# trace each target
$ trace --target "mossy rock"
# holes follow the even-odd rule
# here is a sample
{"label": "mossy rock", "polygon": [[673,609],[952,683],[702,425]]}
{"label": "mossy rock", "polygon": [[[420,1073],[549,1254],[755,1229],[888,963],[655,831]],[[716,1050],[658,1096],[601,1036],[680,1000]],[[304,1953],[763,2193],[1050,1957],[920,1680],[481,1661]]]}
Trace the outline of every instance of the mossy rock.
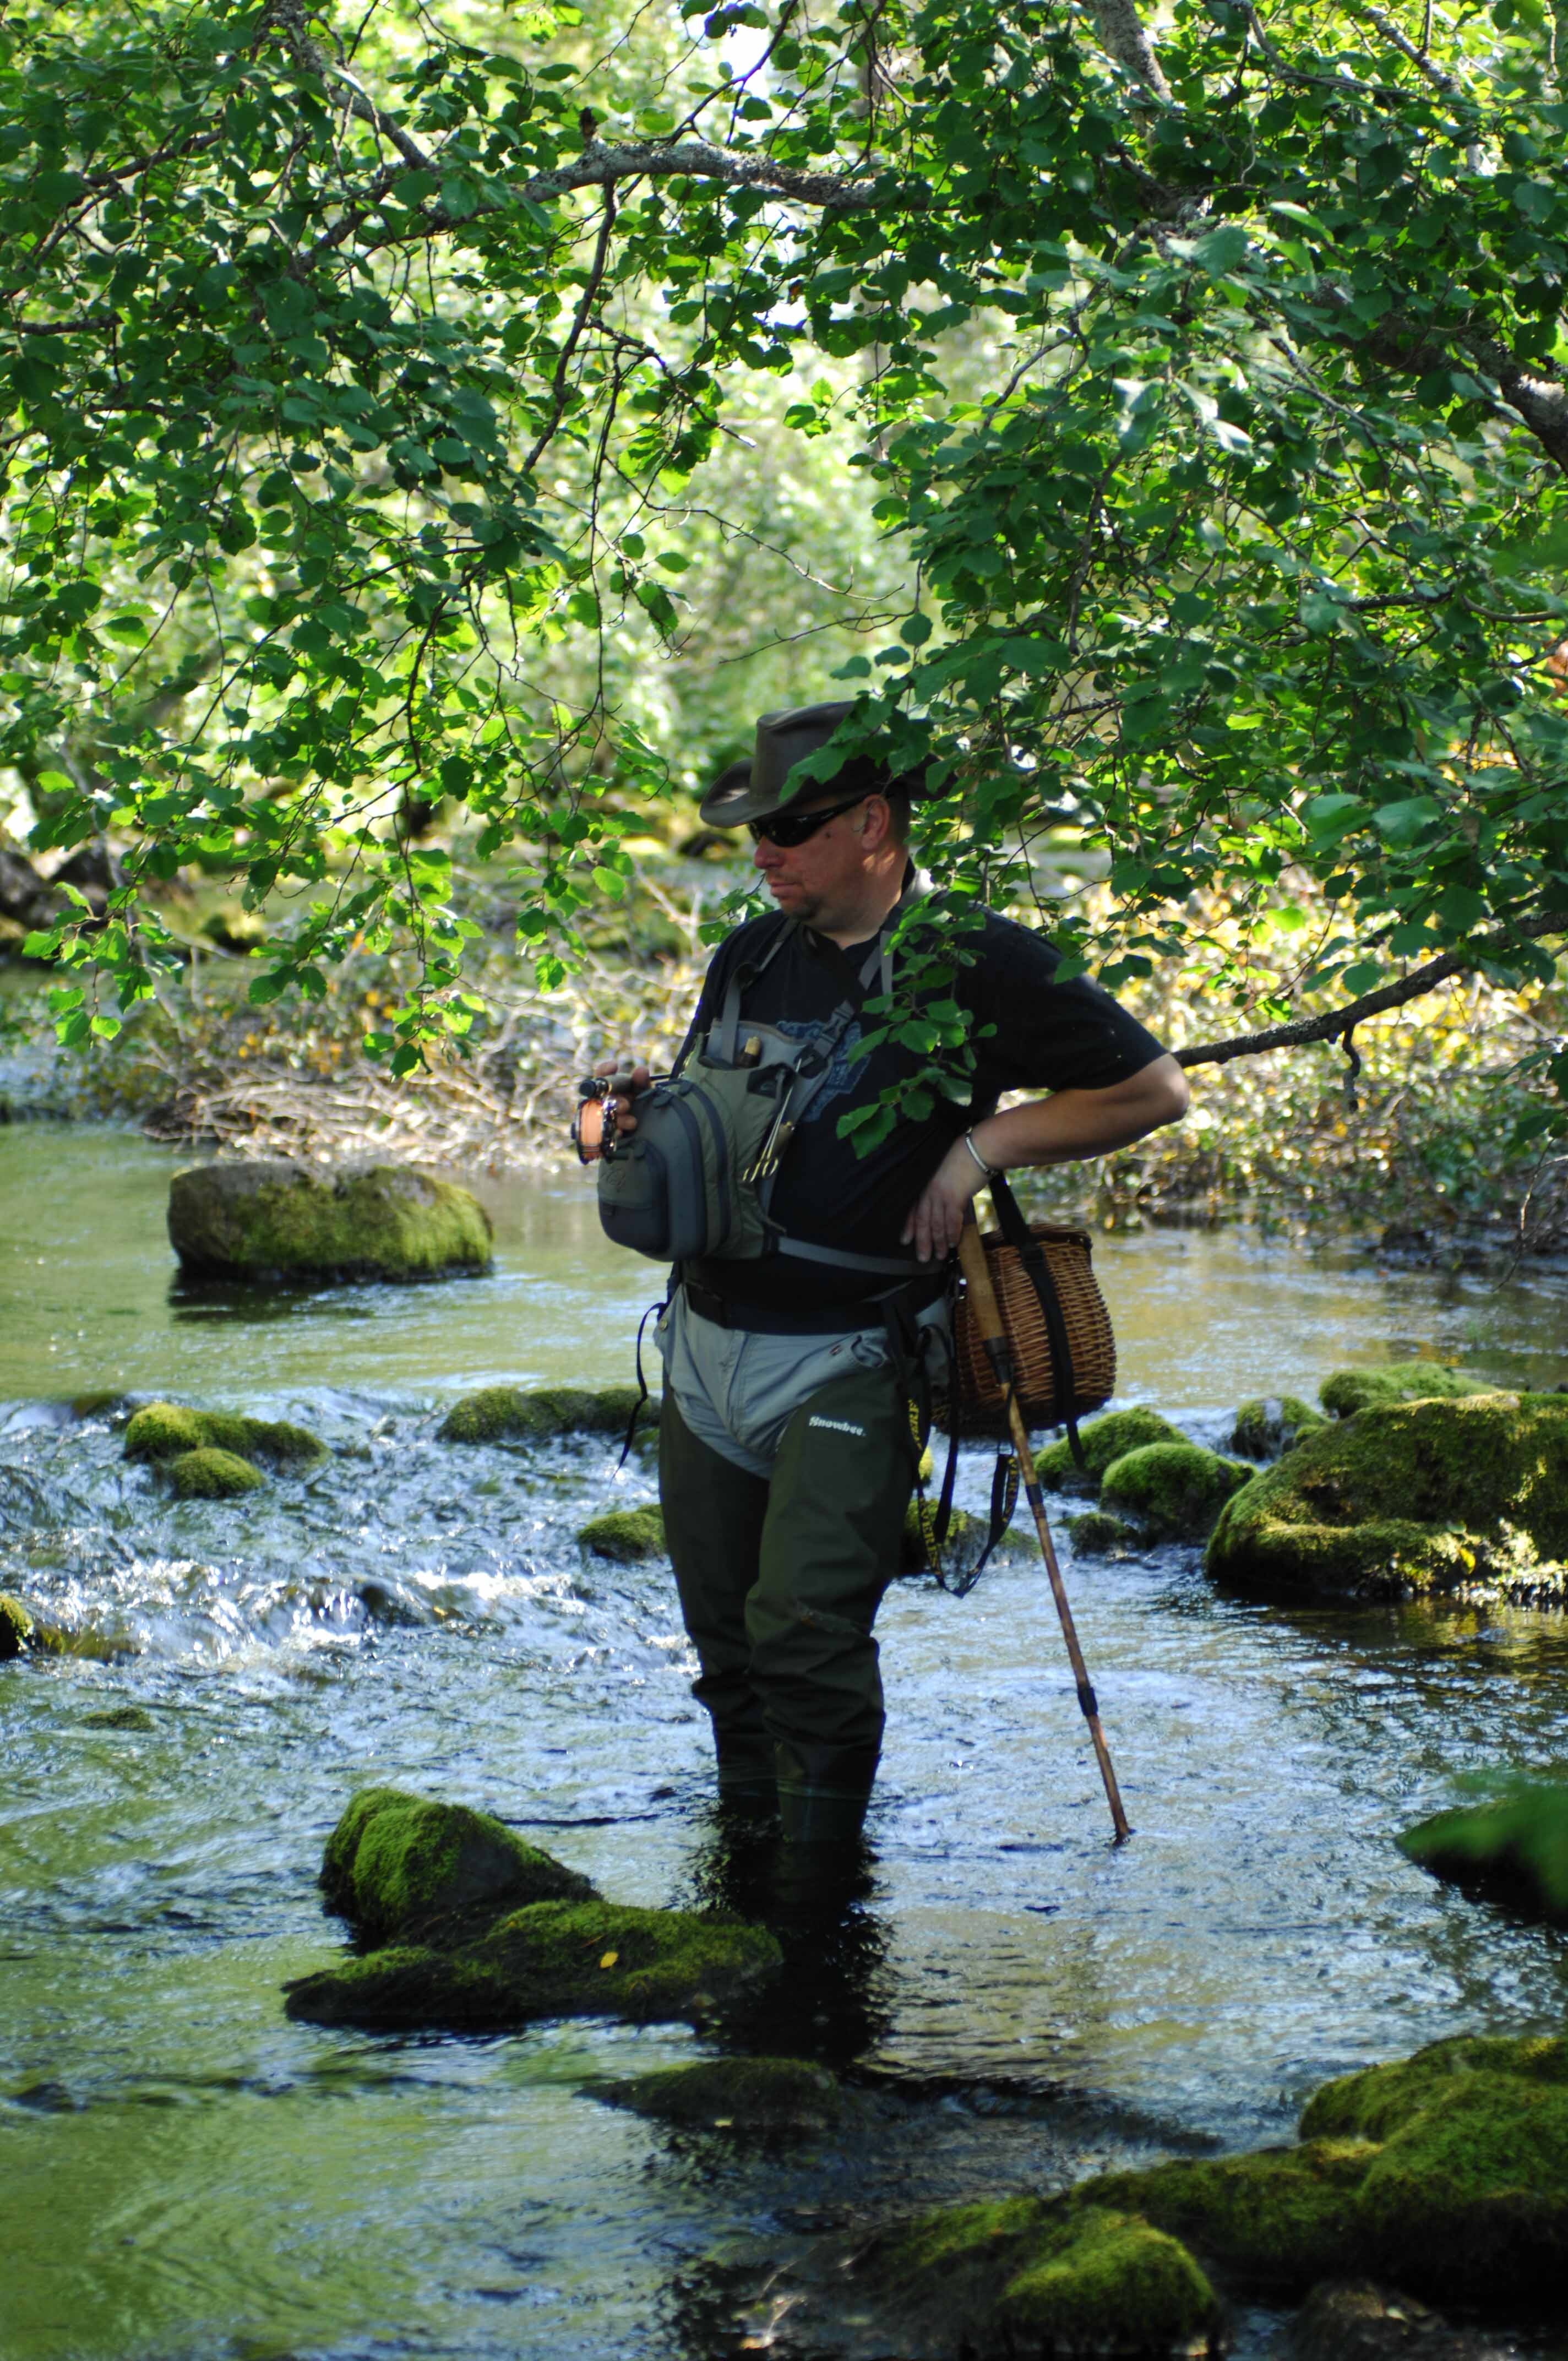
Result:
{"label": "mossy rock", "polygon": [[665,1555],[666,1547],[663,1512],[657,1505],[648,1504],[633,1509],[610,1511],[592,1520],[577,1532],[579,1545],[589,1554],[618,1564],[636,1563]]}
{"label": "mossy rock", "polygon": [[186,1277],[273,1284],[368,1280],[403,1281],[488,1269],[492,1257],[492,1227],[488,1214],[467,1190],[410,1167],[366,1166],[323,1177],[290,1162],[255,1162],[202,1166],[176,1175],[170,1188],[170,1236]]}
{"label": "mossy rock", "polygon": [[[974,1565],[983,1549],[990,1528],[989,1518],[954,1507],[938,1554],[947,1577]],[[926,1544],[920,1523],[917,1502],[912,1499],[906,1510],[902,1532],[900,1567],[902,1574],[913,1576],[929,1571]],[[990,1563],[1027,1551],[1032,1536],[1032,1525],[1026,1532],[1019,1521],[1028,1514],[1021,1500],[1013,1524],[998,1538]],[[927,1497],[927,1506],[935,1512],[936,1502]]]}
{"label": "mossy rock", "polygon": [[878,2242],[869,2260],[869,2276],[883,2288],[891,2309],[918,2322],[923,2341],[983,2353],[1020,2350],[1131,2356],[1166,2353],[1208,2336],[1218,2325],[1220,2309],[1213,2289],[1191,2253],[1146,2220],[1095,2204],[1079,2204],[1072,2195],[1058,2199],[1019,2198],[946,2209]]}
{"label": "mossy rock", "polygon": [[165,1463],[177,1497],[188,1499],[219,1499],[236,1498],[265,1487],[266,1477],[251,1462],[231,1452],[212,1446],[188,1451]]}
{"label": "mossy rock", "polygon": [[1125,1453],[1148,1444],[1185,1442],[1180,1431],[1157,1411],[1142,1405],[1104,1413],[1080,1426],[1080,1434],[1088,1473],[1078,1470],[1066,1437],[1047,1445],[1036,1456],[1036,1473],[1042,1485],[1052,1491],[1097,1489],[1110,1466]]}
{"label": "mossy rock", "polygon": [[1292,1448],[1302,1435],[1324,1425],[1322,1415],[1299,1398],[1286,1395],[1249,1400],[1238,1408],[1227,1448],[1251,1460],[1273,1460]]}
{"label": "mossy rock", "polygon": [[348,1919],[359,1936],[370,1944],[459,1940],[504,1912],[543,1900],[587,1900],[595,1895],[591,1883],[484,1813],[383,1787],[363,1789],[353,1797],[327,1841],[320,1879],[326,1908]]}
{"label": "mossy rock", "polygon": [[[541,1442],[576,1433],[624,1435],[640,1399],[638,1389],[629,1385],[611,1385],[595,1389],[553,1386],[530,1389],[497,1384],[465,1397],[453,1406],[438,1433],[438,1440],[467,1444],[487,1444],[509,1440]],[[658,1407],[656,1397],[645,1406],[638,1425],[638,1438],[657,1431]]]}
{"label": "mossy rock", "polygon": [[1206,1568],[1218,1581],[1271,1592],[1365,1598],[1431,1596],[1560,1605],[1568,1592],[1568,1396],[1489,1394],[1372,1408],[1305,1437],[1279,1465],[1261,1472],[1224,1508],[1207,1550]]}
{"label": "mossy rock", "polygon": [[288,1422],[263,1421],[236,1413],[206,1411],[162,1401],[143,1406],[130,1420],[125,1432],[125,1455],[133,1460],[165,1461],[196,1451],[214,1450],[283,1469],[315,1464],[328,1455],[324,1445],[308,1431]]}
{"label": "mossy rock", "polygon": [[1129,1546],[1136,1547],[1138,1537],[1133,1526],[1102,1510],[1094,1509],[1067,1520],[1067,1532],[1074,1554],[1080,1557],[1112,1554]]}
{"label": "mossy rock", "polygon": [[499,1919],[477,1939],[450,1950],[400,1944],[299,1981],[286,1988],[288,2015],[321,2024],[347,2024],[372,2029],[422,2026],[471,2031],[505,2031],[542,2019],[572,2015],[605,2015],[637,2022],[684,2020],[704,2025],[715,2011],[779,1970],[783,1955],[773,1935],[740,1921],[685,1912],[628,1908],[596,1901],[535,1903]]}
{"label": "mossy rock", "polygon": [[153,1718],[143,1708],[126,1704],[89,1712],[82,1717],[82,1726],[88,1728],[137,1732],[151,1732],[158,1727]]}
{"label": "mossy rock", "polygon": [[1146,2169],[1104,2176],[1072,2192],[1079,2202],[1132,2212],[1190,2246],[1210,2268],[1249,2291],[1290,2293],[1344,2267],[1346,2257],[1357,2251],[1356,2209],[1358,2191],[1376,2149],[1355,2134],[1231,2157],[1173,2160]]}
{"label": "mossy rock", "polygon": [[1349,1418],[1368,1408],[1391,1406],[1417,1400],[1453,1400],[1469,1398],[1497,1389],[1448,1367],[1432,1361],[1418,1360],[1334,1372],[1320,1386],[1320,1400],[1324,1411],[1338,1418]]}
{"label": "mossy rock", "polygon": [[1550,2037],[1460,2037],[1397,2064],[1343,2079],[1316,2094],[1303,2118],[1303,2130],[1344,2126],[1376,2140],[1356,2201],[1358,2239],[1365,2268],[1433,2301],[1557,2308],[1568,2257],[1568,2043]]}
{"label": "mossy rock", "polygon": [[833,2075],[821,2066],[799,2059],[738,2056],[709,2060],[682,2068],[652,2072],[604,2086],[596,2093],[609,2103],[680,2127],[731,2130],[737,2134],[806,2135],[831,2129],[844,2114],[844,2097]]}
{"label": "mossy rock", "polygon": [[33,1642],[35,1631],[34,1620],[29,1611],[12,1595],[0,1593],[0,1661],[12,1660],[22,1653]]}
{"label": "mossy rock", "polygon": [[1520,1779],[1487,1800],[1442,1812],[1404,1831],[1397,1840],[1407,1858],[1437,1877],[1530,1919],[1568,1926],[1568,1784],[1561,1781]]}
{"label": "mossy rock", "polygon": [[1207,1538],[1228,1499],[1253,1479],[1254,1472],[1193,1443],[1154,1443],[1129,1451],[1113,1462],[1104,1474],[1100,1500],[1105,1511],[1131,1522],[1151,1540],[1201,1540]]}

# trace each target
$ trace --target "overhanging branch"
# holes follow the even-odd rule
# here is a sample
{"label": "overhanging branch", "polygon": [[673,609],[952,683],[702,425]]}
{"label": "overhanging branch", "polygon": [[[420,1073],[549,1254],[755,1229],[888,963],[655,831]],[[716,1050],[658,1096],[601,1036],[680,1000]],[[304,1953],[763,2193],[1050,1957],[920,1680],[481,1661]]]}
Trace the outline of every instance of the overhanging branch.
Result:
{"label": "overhanging branch", "polygon": [[1568,933],[1568,914],[1556,912],[1523,919],[1505,929],[1479,937],[1460,950],[1441,955],[1404,978],[1326,1014],[1212,1043],[1185,1048],[1174,1053],[1184,1068],[1228,1062],[1241,1057],[1341,1038],[1358,1024],[1416,999],[1454,975],[1472,971],[1505,954],[1517,941]]}

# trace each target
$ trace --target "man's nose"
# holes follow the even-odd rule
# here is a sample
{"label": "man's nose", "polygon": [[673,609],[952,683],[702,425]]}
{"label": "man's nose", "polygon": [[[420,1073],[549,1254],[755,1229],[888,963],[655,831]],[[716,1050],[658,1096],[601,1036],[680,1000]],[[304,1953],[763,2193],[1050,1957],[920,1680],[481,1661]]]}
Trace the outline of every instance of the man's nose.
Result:
{"label": "man's nose", "polygon": [[764,871],[776,864],[782,855],[782,850],[765,838],[758,840],[753,851],[753,864]]}

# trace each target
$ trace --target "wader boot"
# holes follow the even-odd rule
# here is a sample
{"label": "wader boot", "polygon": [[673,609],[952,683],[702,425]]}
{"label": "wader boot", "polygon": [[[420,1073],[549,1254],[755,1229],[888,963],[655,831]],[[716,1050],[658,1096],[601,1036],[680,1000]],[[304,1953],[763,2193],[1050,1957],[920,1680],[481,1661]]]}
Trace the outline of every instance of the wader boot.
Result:
{"label": "wader boot", "polygon": [[886,1361],[854,1365],[808,1398],[788,1419],[769,1478],[747,1475],[692,1434],[666,1389],[661,1422],[661,1498],[685,1622],[703,1669],[694,1691],[713,1719],[722,1795],[755,1787],[762,1767],[775,1777],[784,1836],[799,1843],[846,1844],[858,1838],[877,1766],[884,1723],[873,1621],[887,1583],[899,1572],[904,1516],[912,1492],[915,1457],[905,1393]]}

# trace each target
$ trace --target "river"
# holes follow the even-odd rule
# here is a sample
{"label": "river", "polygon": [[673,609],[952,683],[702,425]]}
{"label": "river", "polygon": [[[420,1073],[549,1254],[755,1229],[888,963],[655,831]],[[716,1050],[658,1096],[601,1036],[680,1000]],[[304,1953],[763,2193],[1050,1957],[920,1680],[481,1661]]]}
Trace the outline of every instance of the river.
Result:
{"label": "river", "polygon": [[[1390,1839],[1474,1767],[1568,1758],[1568,1623],[1526,1611],[1285,1610],[1213,1595],[1190,1550],[1064,1565],[1136,1838],[1115,1852],[1040,1570],[1025,1553],[994,1567],[965,1602],[903,1582],[882,1613],[890,1722],[868,1883],[786,2024],[876,2093],[853,2138],[781,2152],[664,2132],[594,2099],[596,2080],[704,2053],[696,2035],[576,2021],[493,2040],[353,2037],[287,2022],[279,1987],[339,1949],[313,1883],[324,1837],[356,1785],[387,1780],[498,1811],[628,1902],[691,1901],[733,1880],[707,1815],[705,1747],[668,1571],[583,1562],[574,1532],[593,1508],[649,1494],[602,1444],[458,1450],[434,1439],[443,1404],[480,1382],[626,1378],[648,1278],[605,1245],[579,1176],[513,1180],[486,1191],[499,1227],[496,1275],[449,1286],[253,1298],[181,1294],[162,1224],[171,1156],[108,1127],[0,1128],[0,1582],[100,1642],[103,1653],[0,1665],[5,1806],[0,1837],[0,2185],[7,2193],[0,2344],[4,2361],[250,2361],[517,2355],[703,2361],[764,2347],[794,2358],[886,2350],[835,2308],[826,2263],[849,2232],[911,2206],[1067,2180],[1112,2161],[1288,2137],[1303,2097],[1329,2076],[1463,2029],[1560,2030],[1568,1984],[1563,1937],[1509,1925],[1407,1866]],[[1120,1338],[1124,1400],[1151,1400],[1206,1442],[1249,1393],[1311,1390],[1331,1367],[1436,1350],[1504,1383],[1555,1384],[1568,1337],[1568,1280],[1448,1278],[1220,1231],[1104,1238],[1095,1252]],[[76,1400],[127,1391],[299,1418],[334,1446],[324,1467],[240,1503],[172,1503],[148,1471],[126,1466],[115,1411]],[[1237,2351],[1262,2354],[1278,2323],[1258,2312],[1239,2323]],[[978,1455],[963,1480],[977,1505],[989,1471]]]}

